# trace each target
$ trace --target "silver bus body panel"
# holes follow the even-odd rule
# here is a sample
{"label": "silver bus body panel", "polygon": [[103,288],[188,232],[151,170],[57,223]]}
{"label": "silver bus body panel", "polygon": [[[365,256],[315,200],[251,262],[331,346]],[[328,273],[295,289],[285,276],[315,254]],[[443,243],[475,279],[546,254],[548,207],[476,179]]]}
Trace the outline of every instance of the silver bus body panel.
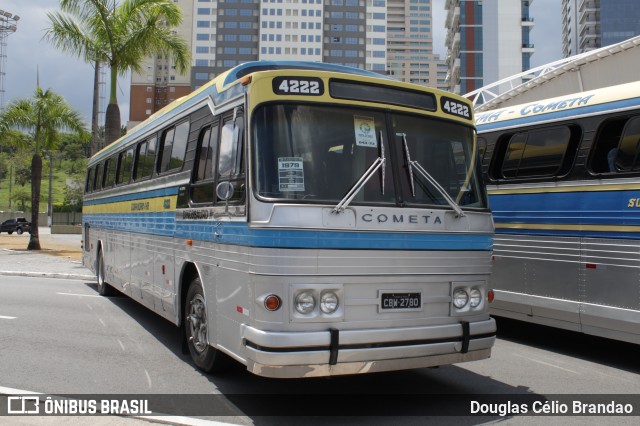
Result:
{"label": "silver bus body panel", "polygon": [[495,291],[495,299],[490,308],[492,314],[631,342],[640,344],[640,244],[637,240],[533,236],[498,234],[494,241],[494,267],[490,282]]}
{"label": "silver bus body panel", "polygon": [[[131,264],[129,296],[176,324],[180,323],[180,285],[189,285],[179,280],[186,263],[194,264],[201,279],[206,300],[210,344],[246,364],[252,372],[277,377],[298,376],[301,358],[294,353],[280,358],[279,364],[295,361],[295,365],[280,365],[276,373],[270,370],[274,364],[254,349],[246,346],[242,337],[243,329],[267,330],[271,333],[287,333],[298,341],[297,346],[304,345],[305,335],[328,335],[328,328],[338,328],[348,343],[396,339],[402,340],[434,334],[436,339],[445,330],[449,338],[461,338],[461,322],[470,322],[471,334],[478,333],[493,336],[469,342],[469,353],[460,354],[461,342],[437,343],[400,347],[340,350],[337,365],[332,367],[331,374],[349,374],[363,370],[380,371],[408,368],[402,357],[415,358],[416,365],[433,366],[445,362],[457,362],[487,358],[495,336],[495,323],[490,319],[483,304],[475,314],[451,315],[451,285],[486,285],[491,271],[489,251],[388,250],[290,249],[221,244],[194,238],[192,246],[184,239],[132,232],[96,230],[91,231],[92,241],[129,241],[130,249],[123,245],[104,248],[115,264]],[[344,291],[342,316],[301,320],[291,315],[293,308],[290,288],[296,286],[338,288]],[[379,313],[381,290],[421,292],[423,305],[420,311]],[[211,232],[223,233],[220,223],[246,223],[246,216],[231,217],[217,210],[214,220],[209,220]],[[268,313],[260,303],[260,295],[279,294],[283,299],[283,309]],[[469,222],[484,224],[488,233],[492,224],[490,214],[470,212],[461,224],[461,233]],[[322,214],[303,214],[302,228],[323,229]],[[322,211],[324,206],[302,209],[306,212]],[[326,362],[328,352],[324,350],[317,355]],[[312,367],[315,372],[327,372],[326,368]],[[110,284],[118,282],[113,275],[108,275]],[[115,284],[116,289],[126,291],[127,286]],[[267,229],[266,223],[259,223],[256,228]],[[364,360],[376,362],[363,368]],[[312,365],[317,363],[312,356],[308,361]],[[356,213],[360,207],[351,207]],[[447,212],[439,212],[443,218]]]}

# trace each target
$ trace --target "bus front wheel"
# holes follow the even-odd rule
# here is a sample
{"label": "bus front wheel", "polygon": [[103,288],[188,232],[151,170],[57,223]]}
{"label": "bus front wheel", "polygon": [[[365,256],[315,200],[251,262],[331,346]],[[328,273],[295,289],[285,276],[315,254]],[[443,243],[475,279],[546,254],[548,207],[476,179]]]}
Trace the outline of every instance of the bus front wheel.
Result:
{"label": "bus front wheel", "polygon": [[224,355],[209,344],[207,313],[205,299],[200,278],[196,277],[191,282],[187,292],[184,309],[186,316],[184,321],[185,335],[190,355],[193,361],[199,369],[211,373],[221,371],[224,367],[225,362]]}

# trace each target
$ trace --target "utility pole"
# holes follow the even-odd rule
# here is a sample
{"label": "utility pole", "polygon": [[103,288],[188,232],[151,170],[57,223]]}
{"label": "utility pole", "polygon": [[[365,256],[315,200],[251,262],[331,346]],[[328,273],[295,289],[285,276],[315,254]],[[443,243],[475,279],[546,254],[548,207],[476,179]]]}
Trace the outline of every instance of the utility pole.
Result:
{"label": "utility pole", "polygon": [[100,73],[100,66],[101,66],[99,61],[95,61],[94,80],[93,95],[92,118],[92,136],[90,152],[90,156],[94,155],[98,150],[98,132],[99,96],[99,87],[100,83],[99,79]]}

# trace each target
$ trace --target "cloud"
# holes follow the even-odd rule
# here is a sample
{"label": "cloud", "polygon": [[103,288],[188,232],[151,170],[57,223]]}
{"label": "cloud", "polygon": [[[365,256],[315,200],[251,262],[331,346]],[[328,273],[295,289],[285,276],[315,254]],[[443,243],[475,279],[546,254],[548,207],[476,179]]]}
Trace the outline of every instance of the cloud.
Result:
{"label": "cloud", "polygon": [[[38,73],[41,87],[51,89],[65,98],[70,105],[83,116],[87,124],[90,123],[92,112],[93,82],[94,74],[93,66],[54,48],[46,41],[42,39],[45,30],[49,25],[47,12],[58,10],[59,0],[3,0],[1,8],[14,14],[20,16],[15,33],[10,34],[6,40],[7,44],[5,48],[6,59],[5,66],[5,105],[13,99],[31,97],[35,89]],[[129,78],[120,78],[118,98],[124,124],[128,118],[129,112]],[[108,101],[108,91],[105,106]]]}

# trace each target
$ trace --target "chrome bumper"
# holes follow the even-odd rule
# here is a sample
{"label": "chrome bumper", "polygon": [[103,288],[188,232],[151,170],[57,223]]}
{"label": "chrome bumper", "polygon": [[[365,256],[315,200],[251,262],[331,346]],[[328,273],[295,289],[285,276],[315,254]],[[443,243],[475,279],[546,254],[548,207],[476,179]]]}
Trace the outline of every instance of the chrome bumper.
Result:
{"label": "chrome bumper", "polygon": [[496,322],[491,318],[483,321],[435,326],[360,330],[330,330],[314,332],[273,332],[259,330],[247,325],[242,325],[242,335],[248,370],[260,376],[283,378],[326,376],[421,368],[485,359],[489,357],[495,340]]}

